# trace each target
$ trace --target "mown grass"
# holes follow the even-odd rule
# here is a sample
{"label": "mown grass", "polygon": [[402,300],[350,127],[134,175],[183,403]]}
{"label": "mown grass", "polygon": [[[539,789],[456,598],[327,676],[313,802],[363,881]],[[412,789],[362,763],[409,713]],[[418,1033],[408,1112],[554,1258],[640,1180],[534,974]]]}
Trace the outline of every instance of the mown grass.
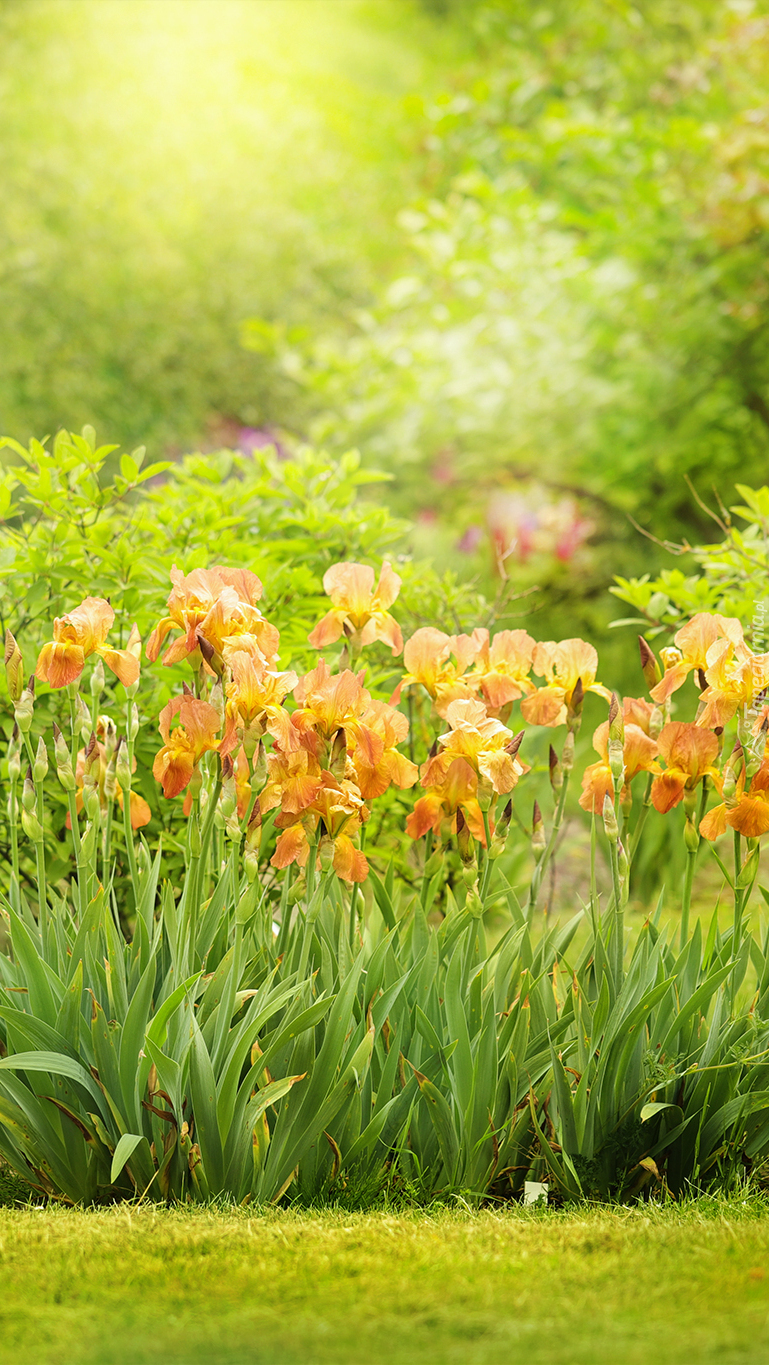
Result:
{"label": "mown grass", "polygon": [[684,1206],[619,1209],[456,1211],[351,1214],[346,1212],[163,1210],[125,1206],[90,1212],[32,1208],[0,1210],[0,1254],[3,1291],[0,1307],[3,1359],[22,1365],[139,1365],[200,1359],[216,1365],[343,1365],[364,1360],[371,1365],[500,1365],[524,1359],[528,1365],[595,1365],[718,1361],[720,1365],[769,1358],[769,1201],[757,1196],[729,1201],[701,1199]]}

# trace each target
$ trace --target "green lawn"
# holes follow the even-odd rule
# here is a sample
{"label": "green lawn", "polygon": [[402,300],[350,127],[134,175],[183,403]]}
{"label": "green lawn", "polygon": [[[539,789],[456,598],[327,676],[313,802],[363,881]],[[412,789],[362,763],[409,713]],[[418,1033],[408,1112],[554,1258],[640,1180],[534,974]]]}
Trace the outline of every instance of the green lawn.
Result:
{"label": "green lawn", "polygon": [[566,1212],[506,1211],[386,1214],[184,1211],[124,1207],[85,1213],[61,1210],[0,1209],[2,1359],[17,1365],[138,1365],[199,1360],[216,1365],[341,1365],[360,1361],[370,1365],[512,1365],[516,1362],[579,1365],[761,1361],[769,1359],[769,1203],[748,1199],[725,1202],[699,1200],[683,1208],[593,1209]]}

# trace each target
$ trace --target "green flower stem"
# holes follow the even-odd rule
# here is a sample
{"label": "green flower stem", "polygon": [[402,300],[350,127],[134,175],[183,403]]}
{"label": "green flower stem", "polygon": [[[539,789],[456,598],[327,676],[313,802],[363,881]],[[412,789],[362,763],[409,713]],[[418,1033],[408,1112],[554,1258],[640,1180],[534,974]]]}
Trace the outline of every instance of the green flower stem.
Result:
{"label": "green flower stem", "polygon": [[[109,878],[109,866],[111,851],[111,842],[113,815],[113,803],[111,800],[108,806],[106,820],[104,829],[102,849],[102,883],[106,888]],[[130,814],[130,801],[129,803],[129,816]]]}
{"label": "green flower stem", "polygon": [[683,949],[689,938],[689,919],[694,870],[697,854],[697,850],[688,850],[684,879],[681,909],[680,934],[680,948]]}
{"label": "green flower stem", "polygon": [[82,865],[82,857],[76,791],[67,791],[67,797],[74,857],[76,866],[77,882],[78,907],[81,914],[84,908],[84,873]]}
{"label": "green flower stem", "polygon": [[739,831],[735,829],[734,834],[734,907],[732,953],[736,956],[742,928],[743,892],[737,883],[741,872],[741,837]]}
{"label": "green flower stem", "polygon": [[567,771],[563,776],[563,780],[560,797],[550,837],[540,860],[536,867],[531,881],[529,898],[527,910],[529,918],[533,915],[540,892],[545,871],[553,854],[562,823],[570,775]]}
{"label": "green flower stem", "polygon": [[[359,883],[353,882],[350,898],[350,911],[349,940],[351,949],[354,949],[355,933],[357,925],[357,904]],[[360,831],[360,843],[361,851],[363,850],[365,841],[365,826],[362,825]]]}
{"label": "green flower stem", "polygon": [[70,751],[71,760],[73,771],[76,771],[79,736],[77,730],[77,711],[76,704],[77,688],[76,684],[72,684],[67,688],[69,704],[71,732]]}
{"label": "green flower stem", "polygon": [[610,860],[612,876],[613,894],[613,959],[615,986],[618,991],[622,975],[624,953],[624,914],[622,902],[622,889],[619,868],[618,842],[613,838],[610,842]]}
{"label": "green flower stem", "polygon": [[[17,782],[10,782],[9,809],[9,819],[11,843],[12,873],[16,890],[15,894],[18,894],[19,880],[20,875],[19,870],[18,825]],[[18,907],[14,902],[14,909]]]}
{"label": "green flower stem", "polygon": [[480,896],[481,902],[485,911],[485,899],[487,894],[491,876],[492,868],[492,860],[490,856],[491,835],[490,828],[489,810],[482,809],[482,813],[485,837],[486,842],[480,887]]}
{"label": "green flower stem", "polygon": [[[44,840],[35,841],[36,866],[39,907],[39,924],[44,958],[47,954],[48,920],[47,889]],[[43,781],[35,782],[36,813],[39,824],[42,830],[44,821],[44,800]],[[25,746],[30,767],[34,769],[35,757],[29,732],[24,732]]]}
{"label": "green flower stem", "polygon": [[641,837],[651,804],[651,792],[653,780],[653,774],[648,777],[641,810],[633,834],[628,853],[628,862],[631,867],[640,842]]}

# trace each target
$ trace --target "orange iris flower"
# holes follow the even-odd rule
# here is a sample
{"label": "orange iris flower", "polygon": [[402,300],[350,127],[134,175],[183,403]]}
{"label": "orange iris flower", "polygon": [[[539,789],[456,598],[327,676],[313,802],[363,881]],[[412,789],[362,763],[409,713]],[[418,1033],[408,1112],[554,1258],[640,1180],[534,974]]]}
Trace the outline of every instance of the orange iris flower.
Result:
{"label": "orange iris flower", "polygon": [[479,679],[481,693],[490,711],[499,711],[509,703],[533,692],[535,687],[529,676],[531,669],[536,645],[534,640],[523,629],[499,631],[490,642],[488,631],[479,629],[474,635],[482,640],[473,672]]}
{"label": "orange iris flower", "polygon": [[534,725],[553,727],[566,723],[572,696],[580,680],[583,692],[594,692],[610,701],[612,695],[605,687],[595,681],[598,664],[597,652],[593,646],[577,637],[559,642],[537,642],[533,654],[533,672],[547,679],[545,684],[521,702],[521,711],[525,720]]}
{"label": "orange iris flower", "polygon": [[379,640],[389,645],[394,655],[400,653],[403,647],[402,634],[399,626],[388,610],[398,597],[402,580],[386,560],[382,567],[376,589],[374,585],[374,570],[368,566],[349,562],[335,564],[326,571],[323,580],[324,591],[331,598],[332,608],[314,628],[309,637],[310,644],[319,650],[338,640],[343,632],[359,648]]}
{"label": "orange iris flower", "polygon": [[496,794],[505,794],[513,790],[519,779],[529,769],[517,759],[516,751],[510,752],[515,737],[499,720],[489,717],[482,702],[471,699],[459,699],[448,705],[446,718],[451,730],[438,739],[439,752],[425,764],[423,784],[428,787],[441,784],[441,776],[456,757],[460,757],[466,761],[477,776],[491,786]]}
{"label": "orange iris flower", "polygon": [[[218,712],[208,702],[186,695],[170,700],[160,713],[159,728],[164,743],[154,759],[153,776],[161,783],[165,797],[169,798],[178,795],[188,784],[203,755],[218,748],[217,734],[221,724]],[[179,724],[171,731],[171,722],[178,714]]]}
{"label": "orange iris flower", "polygon": [[140,670],[139,660],[134,650],[110,649],[105,643],[107,635],[114,621],[114,610],[105,599],[88,597],[74,611],[54,620],[53,640],[43,646],[37,661],[36,678],[47,681],[55,689],[79,680],[83,671],[85,660],[93,654],[98,654],[126,687],[138,681]]}
{"label": "orange iris flower", "polygon": [[690,672],[696,669],[705,670],[708,665],[708,652],[713,644],[720,639],[726,639],[737,645],[743,642],[743,630],[737,618],[727,618],[720,614],[702,612],[697,614],[674,635],[675,645],[681,656],[667,668],[661,680],[651,691],[650,695],[655,702],[662,704],[677,690],[682,686]]}
{"label": "orange iris flower", "polygon": [[718,770],[713,766],[718,754],[719,747],[717,735],[693,723],[672,722],[663,727],[657,741],[659,754],[665,761],[667,767],[663,771],[656,762],[651,770],[657,773],[652,784],[651,799],[656,810],[664,814],[675,807],[683,799],[685,790],[692,790],[703,777],[710,776],[718,783],[720,776]]}
{"label": "orange iris flower", "polygon": [[438,715],[445,719],[447,706],[455,699],[476,697],[481,685],[481,677],[477,674],[468,674],[467,670],[477,659],[488,642],[488,631],[478,628],[471,635],[463,634],[451,636],[433,627],[419,628],[405,645],[404,654],[405,673],[392,699],[398,700],[402,687],[417,684],[422,685],[433,700]]}
{"label": "orange iris flower", "polygon": [[[624,735],[623,757],[624,763],[623,787],[620,797],[621,802],[628,797],[629,784],[642,771],[652,771],[658,748],[656,740],[650,737],[648,731],[653,707],[642,699],[626,698],[623,703]],[[604,800],[607,795],[614,802],[614,781],[608,757],[609,725],[608,719],[596,728],[593,737],[593,746],[601,761],[588,766],[583,773],[582,790],[579,803],[584,810],[598,814],[603,812]]]}
{"label": "orange iris flower", "polygon": [[[728,802],[723,802],[706,813],[699,825],[699,831],[702,836],[712,842],[730,827],[748,838],[756,838],[769,832],[769,762],[765,761],[751,779],[747,791],[744,765],[738,777],[734,798]],[[723,785],[722,781],[718,783],[720,791]]]}
{"label": "orange iris flower", "polygon": [[169,666],[195,654],[200,648],[199,635],[220,655],[225,639],[246,633],[254,635],[265,657],[274,659],[279,641],[278,631],[265,620],[255,604],[262,594],[262,584],[255,574],[247,570],[216,566],[209,570],[196,569],[186,576],[174,566],[170,575],[173,586],[167,605],[167,614],[153,630],[147,642],[146,655],[152,662],[156,659],[169,632],[179,630],[181,634],[166,651],[163,662]]}
{"label": "orange iris flower", "polygon": [[362,882],[368,874],[368,863],[363,853],[355,847],[351,836],[369,816],[362,798],[355,785],[347,780],[338,781],[327,770],[311,805],[305,809],[301,822],[289,814],[282,814],[277,817],[276,826],[284,829],[277,841],[271,864],[277,868],[283,868],[294,862],[304,868],[309,855],[309,834],[320,834],[319,845],[331,843],[333,850],[333,867],[339,877],[350,882]]}
{"label": "orange iris flower", "polygon": [[764,689],[769,679],[769,654],[755,655],[743,641],[734,642],[726,637],[715,641],[706,652],[705,686],[699,698],[704,705],[696,723],[707,728],[724,727],[739,710],[752,708],[756,698]]}
{"label": "orange iris flower", "polygon": [[411,788],[418,779],[418,766],[395,748],[408,737],[409,727],[406,717],[385,702],[372,700],[362,714],[360,727],[353,731],[351,737],[351,756],[358,786],[363,797],[368,800],[380,796],[393,784],[402,789]]}
{"label": "orange iris flower", "polygon": [[418,839],[431,830],[440,836],[443,822],[448,820],[450,831],[456,832],[456,813],[461,808],[471,834],[485,846],[485,832],[481,808],[477,798],[478,777],[468,761],[462,757],[449,758],[439,754],[422,767],[422,785],[427,788],[426,794],[418,799],[405,824],[410,838]]}
{"label": "orange iris flower", "polygon": [[260,797],[260,808],[264,813],[280,805],[282,812],[295,816],[311,805],[323,783],[322,769],[315,756],[304,747],[299,746],[288,750],[278,749],[267,755],[267,783]]}
{"label": "orange iris flower", "polygon": [[289,691],[297,686],[298,678],[293,671],[279,672],[269,667],[255,638],[249,634],[227,640],[223,648],[223,658],[229,675],[225,680],[226,718],[225,735],[221,748],[222,755],[228,753],[238,744],[238,736],[245,734],[255,742],[264,734],[270,718],[277,712]]}

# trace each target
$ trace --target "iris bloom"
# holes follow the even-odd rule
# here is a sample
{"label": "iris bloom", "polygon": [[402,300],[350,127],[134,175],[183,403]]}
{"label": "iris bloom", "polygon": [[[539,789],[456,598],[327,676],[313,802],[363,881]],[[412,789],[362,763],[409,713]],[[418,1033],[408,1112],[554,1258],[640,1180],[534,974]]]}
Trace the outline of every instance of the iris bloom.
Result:
{"label": "iris bloom", "polygon": [[402,580],[393,570],[389,562],[385,560],[375,589],[373,568],[361,564],[345,562],[334,565],[325,572],[323,586],[332,603],[332,608],[315,627],[308,638],[314,648],[321,649],[339,639],[343,632],[358,649],[379,640],[389,645],[394,655],[400,653],[403,647],[400,627],[388,610],[398,597]]}
{"label": "iris bloom", "polygon": [[665,761],[667,767],[663,771],[655,761],[652,771],[657,773],[652,784],[651,799],[656,810],[664,814],[675,807],[683,798],[686,790],[692,791],[704,776],[710,776],[718,783],[720,775],[713,765],[718,755],[719,743],[715,734],[693,723],[674,722],[663,726],[657,741],[659,754]]}
{"label": "iris bloom", "polygon": [[[221,724],[218,712],[207,702],[185,694],[170,701],[160,713],[159,728],[164,744],[157,754],[153,766],[153,776],[162,784],[164,795],[168,798],[178,795],[188,785],[203,755],[218,748],[217,734]],[[178,714],[179,723],[172,731],[171,722]]]}
{"label": "iris bloom", "polygon": [[611,693],[596,681],[598,658],[595,648],[578,637],[558,642],[544,642],[536,644],[533,655],[533,672],[546,679],[546,684],[521,702],[521,713],[529,723],[541,726],[554,727],[566,722],[575,689],[581,681],[582,692],[594,692],[610,701]]}
{"label": "iris bloom", "polygon": [[280,806],[283,813],[296,816],[311,805],[323,783],[322,770],[315,756],[303,746],[285,751],[279,748],[267,755],[267,783],[260,797],[260,806],[263,813]]}
{"label": "iris bloom", "polygon": [[262,596],[262,584],[256,575],[247,570],[216,566],[210,570],[196,569],[186,576],[174,566],[170,575],[173,586],[167,605],[167,614],[153,630],[147,642],[146,655],[152,662],[157,658],[168,634],[175,629],[182,632],[166,651],[162,661],[169,666],[193,655],[193,661],[200,658],[200,635],[214,652],[221,654],[225,639],[247,633],[254,635],[266,659],[273,659],[276,653],[279,641],[278,631],[266,621],[254,603]]}
{"label": "iris bloom", "polygon": [[418,778],[418,767],[395,747],[408,737],[409,726],[405,716],[386,703],[372,700],[362,715],[360,727],[354,730],[351,737],[351,757],[357,783],[363,797],[368,800],[380,796],[393,784],[402,789],[411,788]]}
{"label": "iris bloom", "polygon": [[[621,803],[629,798],[629,785],[640,771],[652,771],[657,752],[657,741],[648,734],[653,707],[642,699],[626,698],[623,703],[624,737],[623,755],[624,767],[623,786],[620,798]],[[600,761],[585,768],[582,780],[582,792],[579,803],[583,809],[601,815],[606,795],[614,802],[614,781],[609,762],[608,748],[609,736],[609,724],[608,719],[596,728],[593,737],[593,747],[600,757]]]}
{"label": "iris bloom", "polygon": [[474,635],[482,640],[473,671],[479,678],[481,694],[490,710],[499,711],[509,703],[533,692],[535,687],[530,677],[535,648],[535,642],[524,629],[499,631],[490,642],[488,630],[477,630]]}
{"label": "iris bloom", "polygon": [[528,770],[518,759],[514,736],[499,720],[489,717],[482,702],[470,699],[459,699],[448,705],[446,718],[451,730],[438,739],[439,752],[425,764],[423,786],[436,786],[435,778],[443,773],[455,758],[462,757],[479,778],[489,784],[496,794],[506,794],[513,790],[521,776]]}
{"label": "iris bloom", "polygon": [[470,635],[464,634],[451,636],[433,627],[425,627],[418,630],[405,645],[404,660],[406,671],[395,694],[397,701],[402,687],[417,684],[423,686],[433,700],[438,715],[445,719],[447,706],[456,699],[476,697],[481,684],[481,677],[467,672],[488,643],[488,632],[479,628]]}
{"label": "iris bloom", "polygon": [[255,638],[249,634],[229,640],[224,646],[224,661],[229,675],[225,682],[226,714],[225,736],[220,750],[224,754],[229,753],[238,743],[238,737],[245,735],[255,743],[265,732],[270,719],[274,717],[287,695],[298,683],[297,675],[292,671],[278,672],[268,666]]}
{"label": "iris bloom", "polygon": [[47,681],[53,688],[60,688],[79,679],[83,671],[85,660],[93,654],[98,654],[125,686],[130,686],[138,680],[140,671],[139,659],[133,651],[108,648],[106,638],[114,620],[114,610],[105,599],[88,597],[74,611],[54,620],[53,641],[44,645],[37,660],[36,675],[38,679]]}
{"label": "iris bloom", "polygon": [[727,618],[722,615],[702,612],[695,615],[674,637],[677,654],[660,681],[651,691],[651,698],[660,705],[682,686],[690,672],[696,669],[705,671],[708,666],[708,652],[713,644],[720,639],[726,639],[737,645],[743,642],[743,630],[737,618]]}
{"label": "iris bloom", "polygon": [[724,727],[738,711],[751,708],[758,694],[762,692],[769,680],[769,654],[754,655],[743,641],[734,642],[726,637],[712,643],[706,654],[705,680],[707,685],[702,691],[700,699],[704,706],[696,722],[706,728]]}
{"label": "iris bloom", "polygon": [[368,874],[368,864],[364,855],[354,844],[351,836],[360,828],[368,813],[360,793],[354,784],[345,780],[339,781],[327,770],[323,775],[323,780],[310,807],[305,808],[301,822],[286,813],[277,816],[276,825],[282,828],[271,863],[275,868],[283,868],[294,862],[303,868],[306,864],[310,849],[310,834],[319,844],[319,849],[328,844],[332,847],[332,866],[339,877],[350,882],[362,882]]}
{"label": "iris bloom", "polygon": [[[699,833],[711,842],[731,828],[748,838],[756,838],[769,832],[769,762],[764,762],[749,782],[747,791],[744,765],[737,779],[734,797],[716,806],[705,815],[699,825]],[[724,785],[720,781],[719,788]]]}
{"label": "iris bloom", "polygon": [[485,832],[481,808],[477,798],[478,777],[468,761],[462,756],[447,760],[440,754],[441,763],[431,759],[422,768],[422,785],[427,788],[426,794],[416,801],[413,810],[407,818],[406,827],[410,838],[419,839],[431,829],[440,837],[444,821],[448,821],[451,831],[456,832],[457,811],[461,809],[468,827],[474,838],[485,845]]}

